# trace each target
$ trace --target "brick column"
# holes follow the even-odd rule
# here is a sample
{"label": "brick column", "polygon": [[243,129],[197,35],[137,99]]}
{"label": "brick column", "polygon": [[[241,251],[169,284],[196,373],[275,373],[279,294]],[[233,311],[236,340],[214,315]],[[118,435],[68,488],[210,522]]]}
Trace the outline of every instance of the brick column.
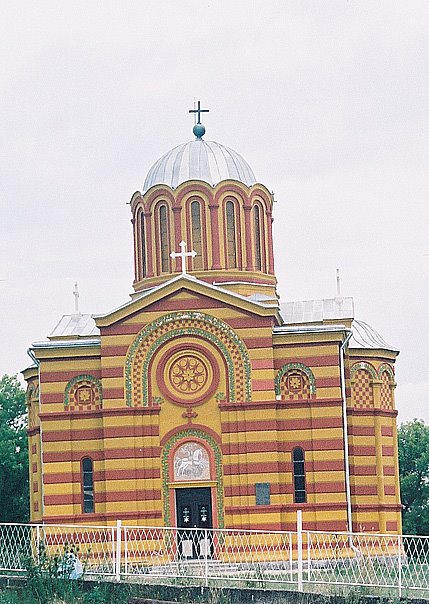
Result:
{"label": "brick column", "polygon": [[252,239],[251,210],[251,206],[244,206],[245,228],[244,237],[245,235],[246,255],[246,271],[254,271],[252,248]]}
{"label": "brick column", "polygon": [[152,237],[152,215],[150,212],[144,213],[145,227],[146,249],[146,254],[147,262],[146,267],[147,273],[147,277],[154,277],[153,266],[153,260]]}
{"label": "brick column", "polygon": [[212,240],[212,270],[217,270],[221,268],[220,259],[220,250],[219,227],[219,219],[218,214],[219,204],[214,203],[209,205],[210,215],[211,232]]}
{"label": "brick column", "polygon": [[[182,240],[181,221],[181,206],[175,206],[172,208],[174,220],[174,235],[175,247],[174,252],[180,252],[179,244]],[[174,272],[181,272],[181,259],[176,257],[175,261],[175,265]]]}

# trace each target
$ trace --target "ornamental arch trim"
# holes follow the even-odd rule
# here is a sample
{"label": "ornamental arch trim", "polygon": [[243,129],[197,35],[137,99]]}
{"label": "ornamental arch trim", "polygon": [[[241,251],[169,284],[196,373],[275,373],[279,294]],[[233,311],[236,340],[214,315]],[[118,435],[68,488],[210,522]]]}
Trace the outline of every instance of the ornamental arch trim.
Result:
{"label": "ornamental arch trim", "polygon": [[149,406],[148,372],[151,359],[160,346],[174,338],[188,335],[197,336],[214,344],[223,354],[226,362],[228,371],[229,401],[243,400],[247,402],[251,400],[251,364],[246,346],[236,333],[224,322],[212,316],[197,312],[178,312],[165,315],[157,319],[141,330],[129,348],[125,363],[125,393],[127,406]]}
{"label": "ornamental arch trim", "polygon": [[201,430],[190,428],[178,432],[171,437],[164,446],[161,459],[162,477],[163,508],[164,522],[165,526],[171,526],[171,509],[169,491],[169,460],[171,452],[175,445],[181,441],[191,441],[197,438],[212,450],[214,457],[214,468],[216,484],[215,488],[217,511],[218,528],[224,528],[224,513],[222,465],[222,454],[219,446],[216,442],[213,437]]}
{"label": "ornamental arch trim", "polygon": [[96,409],[101,408],[102,398],[102,386],[100,380],[89,374],[81,374],[71,379],[67,384],[64,393],[64,406],[66,410],[73,410],[80,403],[76,403],[73,399],[74,395],[80,387],[86,386],[92,389],[94,394],[93,400],[88,401],[88,407],[94,407],[90,404],[94,402]]}
{"label": "ornamental arch trim", "polygon": [[366,362],[358,362],[353,365],[350,370],[350,376],[352,380],[358,370],[366,370],[371,376],[373,380],[377,380],[378,378],[377,373],[374,367],[370,364]]}
{"label": "ornamental arch trim", "polygon": [[388,363],[384,363],[379,366],[378,371],[378,376],[381,380],[382,374],[386,372],[389,376],[391,383],[395,383],[395,378],[394,374],[393,369]]}
{"label": "ornamental arch trim", "polygon": [[275,392],[276,396],[281,396],[281,387],[282,379],[286,373],[292,370],[297,370],[303,372],[307,377],[309,381],[310,393],[313,396],[316,392],[316,383],[315,378],[313,373],[309,367],[301,363],[298,362],[288,363],[282,366],[278,372],[275,378]]}

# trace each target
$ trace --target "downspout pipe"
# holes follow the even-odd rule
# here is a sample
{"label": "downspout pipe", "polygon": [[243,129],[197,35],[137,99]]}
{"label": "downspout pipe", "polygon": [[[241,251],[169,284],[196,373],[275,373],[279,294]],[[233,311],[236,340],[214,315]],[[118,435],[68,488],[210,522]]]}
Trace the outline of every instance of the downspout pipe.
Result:
{"label": "downspout pipe", "polygon": [[38,368],[39,374],[40,372],[40,363],[36,357],[31,347],[27,349],[27,354]]}
{"label": "downspout pipe", "polygon": [[[43,451],[42,426],[40,423],[40,452],[41,466],[40,470],[41,474],[41,504],[42,508],[41,511],[43,520],[44,514],[44,498],[43,467]],[[41,408],[40,401],[41,403],[41,391],[40,368],[40,362],[35,355],[32,348],[28,348],[27,353],[28,355],[37,367],[38,371],[39,395],[39,413]]]}
{"label": "downspout pipe", "polygon": [[349,342],[353,334],[352,330],[346,329],[345,331],[347,335],[340,346],[340,381],[341,385],[342,407],[343,430],[344,446],[344,456],[345,474],[346,492],[347,514],[347,524],[349,534],[353,533],[352,520],[351,493],[350,480],[349,451],[347,415],[346,383],[345,382],[345,349]]}

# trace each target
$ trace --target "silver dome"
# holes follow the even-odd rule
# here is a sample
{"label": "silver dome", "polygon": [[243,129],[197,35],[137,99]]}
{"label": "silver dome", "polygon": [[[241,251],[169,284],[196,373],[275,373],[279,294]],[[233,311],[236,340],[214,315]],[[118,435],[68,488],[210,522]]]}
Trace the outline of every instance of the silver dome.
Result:
{"label": "silver dome", "polygon": [[173,188],[188,180],[200,180],[208,183],[213,186],[224,180],[231,179],[239,181],[249,186],[253,185],[256,181],[253,171],[243,157],[231,149],[213,141],[206,141],[199,138],[192,141],[182,144],[172,149],[158,160],[149,171],[146,177],[143,188],[143,194],[156,184],[165,184]]}

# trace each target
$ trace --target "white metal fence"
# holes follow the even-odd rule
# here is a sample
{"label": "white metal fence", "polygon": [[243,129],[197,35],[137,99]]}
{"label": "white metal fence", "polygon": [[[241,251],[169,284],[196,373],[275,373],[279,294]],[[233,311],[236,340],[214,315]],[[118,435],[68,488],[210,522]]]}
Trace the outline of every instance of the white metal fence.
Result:
{"label": "white metal fence", "polygon": [[65,559],[78,559],[84,570],[84,577],[94,577],[120,581],[131,578],[147,583],[168,583],[192,585],[213,585],[268,588],[283,588],[328,593],[338,593],[357,586],[367,593],[385,593],[420,597],[429,595],[429,537],[361,533],[357,534],[301,531],[299,521],[297,532],[275,532],[251,530],[185,529],[162,527],[123,526],[119,520],[115,526],[105,527],[100,526],[0,524],[0,574],[8,576],[23,576],[35,565],[43,570],[45,563],[54,560],[61,568]]}

